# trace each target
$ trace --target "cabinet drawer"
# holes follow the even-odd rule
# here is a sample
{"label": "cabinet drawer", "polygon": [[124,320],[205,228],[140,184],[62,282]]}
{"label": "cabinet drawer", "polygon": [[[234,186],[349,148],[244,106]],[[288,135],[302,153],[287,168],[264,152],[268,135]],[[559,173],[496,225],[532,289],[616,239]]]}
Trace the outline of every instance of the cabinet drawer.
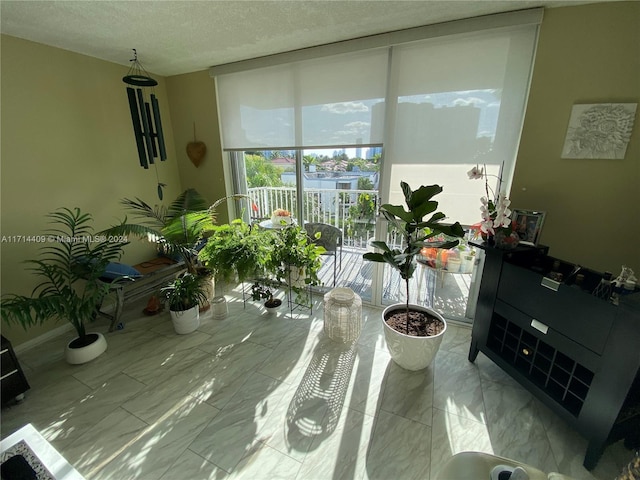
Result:
{"label": "cabinet drawer", "polygon": [[16,370],[17,367],[13,359],[9,350],[3,347],[0,359],[0,376],[3,377],[11,372]]}
{"label": "cabinet drawer", "polygon": [[555,291],[542,285],[543,276],[535,272],[504,262],[497,297],[534,319],[539,321],[596,353],[602,354],[616,313],[615,306],[586,292],[575,289],[563,284]]}

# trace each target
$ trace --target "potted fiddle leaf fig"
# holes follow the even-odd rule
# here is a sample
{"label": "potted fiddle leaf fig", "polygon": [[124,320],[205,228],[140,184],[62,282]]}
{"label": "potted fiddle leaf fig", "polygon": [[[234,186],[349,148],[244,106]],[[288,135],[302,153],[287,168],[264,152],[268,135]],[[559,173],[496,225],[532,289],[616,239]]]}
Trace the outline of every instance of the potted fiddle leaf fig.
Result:
{"label": "potted fiddle leaf fig", "polygon": [[[406,300],[405,304],[392,304],[383,311],[382,318],[386,342],[392,358],[400,366],[409,370],[419,370],[429,366],[440,346],[446,327],[446,322],[441,314],[429,308],[410,303],[409,283],[416,269],[416,257],[427,240],[441,234],[454,238],[463,236],[464,232],[458,221],[449,226],[440,222],[446,218],[442,212],[436,212],[439,203],[432,198],[443,191],[440,185],[422,186],[413,191],[407,183],[401,181],[401,188],[404,195],[406,206],[385,204],[380,207],[380,211],[388,222],[402,237],[402,247],[392,247],[383,241],[371,242],[380,252],[368,252],[362,256],[366,260],[388,264],[399,273],[405,284]],[[447,249],[455,246],[459,243],[457,239],[439,244],[440,248]]]}
{"label": "potted fiddle leaf fig", "polygon": [[62,208],[47,215],[53,226],[42,235],[46,241],[38,260],[29,260],[30,270],[41,279],[30,296],[8,295],[1,301],[1,315],[4,322],[18,324],[25,328],[53,319],[63,319],[69,321],[76,330],[77,338],[68,343],[65,352],[66,361],[72,364],[86,363],[103,353],[108,346],[102,333],[87,332],[86,323],[95,318],[100,304],[110,288],[110,283],[101,280],[109,264],[120,259],[125,243],[112,242],[110,238],[96,235],[91,225],[93,220],[90,214],[81,212],[79,208]]}

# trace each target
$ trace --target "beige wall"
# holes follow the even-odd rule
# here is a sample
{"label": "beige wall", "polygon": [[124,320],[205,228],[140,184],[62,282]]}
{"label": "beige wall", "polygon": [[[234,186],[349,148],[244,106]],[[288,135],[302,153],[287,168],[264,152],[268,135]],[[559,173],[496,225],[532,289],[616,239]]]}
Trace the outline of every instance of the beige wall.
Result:
{"label": "beige wall", "polygon": [[[78,207],[94,215],[96,229],[102,229],[116,223],[125,215],[119,199],[138,197],[152,204],[158,203],[156,174],[153,168],[145,170],[139,166],[126,93],[122,79],[128,68],[89,57],[3,35],[1,41],[1,235],[39,235],[46,226],[45,214],[59,207]],[[1,293],[29,294],[36,283],[37,278],[25,271],[23,260],[37,258],[38,245],[33,243],[1,243]],[[159,180],[168,184],[164,199],[174,199],[181,190],[165,85],[163,78],[157,77],[161,84],[156,89],[161,109],[169,159],[158,166]],[[63,324],[53,322],[25,331],[20,327],[1,326],[2,332],[16,345]],[[128,246],[124,262],[137,263],[153,255],[153,248],[145,242],[135,240]]]}
{"label": "beige wall", "polygon": [[[225,186],[214,80],[209,76],[208,71],[201,71],[167,78],[167,88],[172,119],[174,136],[181,180],[184,188],[195,188],[211,203],[225,196]],[[186,153],[186,147],[188,143],[194,141],[194,126],[197,141],[204,142],[207,147],[207,153],[201,164],[197,167],[191,162]],[[226,205],[222,204],[218,209],[218,223],[226,223],[228,219]]]}
{"label": "beige wall", "polygon": [[619,2],[560,8],[546,10],[541,29],[530,93],[511,194],[513,208],[545,210],[547,215],[541,238],[542,243],[550,246],[550,253],[554,256],[602,271],[607,270],[617,275],[624,263],[640,274],[640,208],[640,112],[636,113],[635,125],[625,158],[621,160],[584,160],[560,158],[572,106],[576,104],[603,103],[640,103],[640,2]]}

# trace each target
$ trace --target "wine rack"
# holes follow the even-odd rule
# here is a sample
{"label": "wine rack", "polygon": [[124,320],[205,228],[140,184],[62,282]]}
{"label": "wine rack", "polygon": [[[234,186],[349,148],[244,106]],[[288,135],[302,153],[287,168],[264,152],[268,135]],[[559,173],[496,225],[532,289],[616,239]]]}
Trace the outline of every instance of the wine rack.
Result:
{"label": "wine rack", "polygon": [[578,416],[587,396],[593,379],[594,373],[568,356],[557,350],[540,339],[499,315],[494,314],[488,337],[487,346],[554,399],[574,416]]}

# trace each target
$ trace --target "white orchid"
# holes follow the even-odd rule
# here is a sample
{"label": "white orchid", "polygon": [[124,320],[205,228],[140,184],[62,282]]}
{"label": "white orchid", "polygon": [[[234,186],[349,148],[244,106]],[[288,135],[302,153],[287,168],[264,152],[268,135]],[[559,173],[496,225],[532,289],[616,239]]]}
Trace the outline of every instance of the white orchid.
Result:
{"label": "white orchid", "polygon": [[469,179],[482,179],[484,176],[484,168],[479,168],[477,165],[467,172],[467,174]]}

